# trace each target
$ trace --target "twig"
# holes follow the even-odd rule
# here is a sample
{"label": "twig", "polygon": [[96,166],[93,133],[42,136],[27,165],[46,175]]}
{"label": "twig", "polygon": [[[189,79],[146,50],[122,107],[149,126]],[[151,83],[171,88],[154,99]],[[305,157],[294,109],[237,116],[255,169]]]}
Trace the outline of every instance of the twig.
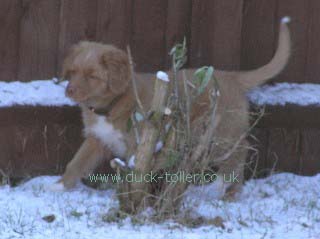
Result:
{"label": "twig", "polygon": [[190,97],[187,84],[186,74],[184,70],[182,71],[183,75],[183,81],[185,94],[186,102],[186,119],[187,137],[187,141],[189,147],[191,143],[191,134],[190,117]]}
{"label": "twig", "polygon": [[221,156],[216,159],[215,158],[215,162],[219,162],[227,160],[237,149],[242,141],[247,137],[249,132],[255,127],[260,120],[263,115],[263,110],[259,115],[259,116],[249,128],[246,132],[242,134],[238,140],[237,140],[233,146],[228,152]]}
{"label": "twig", "polygon": [[140,136],[139,131],[137,127],[138,127],[136,123],[136,121],[134,116],[132,113],[131,117],[132,125],[134,132],[134,133],[136,140],[137,145],[140,144]]}
{"label": "twig", "polygon": [[[166,105],[168,88],[168,83],[157,78],[154,87],[154,91],[155,93],[152,100],[150,109],[151,115],[142,124],[141,129],[140,145],[139,143],[135,152],[135,164],[134,173],[141,177],[148,173],[152,171],[153,157],[155,146],[158,139],[159,139],[161,128],[160,126],[162,122],[165,105]],[[120,196],[120,203],[123,208],[128,208],[126,204],[127,204],[129,200],[133,207],[128,209],[137,212],[140,208],[142,204],[147,201],[146,195],[150,194],[151,188],[151,184],[147,182],[131,182],[129,186],[125,181],[124,188],[129,188],[129,190],[121,190],[130,193],[128,200],[125,196]]]}
{"label": "twig", "polygon": [[128,46],[127,45],[127,50],[129,62],[130,66],[131,76],[132,83],[135,96],[137,103],[140,109],[142,114],[143,114],[144,118],[146,118],[146,114],[144,108],[142,104],[138,93],[137,86],[135,78],[133,63],[130,47]]}
{"label": "twig", "polygon": [[[218,101],[219,93],[217,85],[212,91],[210,100],[211,100],[212,109],[211,112],[210,117],[209,124],[204,135],[201,136],[199,141],[190,158],[190,162],[195,162],[199,159],[201,155],[203,155],[205,150],[210,151],[210,145],[214,136],[214,131],[216,124],[216,113]],[[208,158],[206,154],[204,158]]]}
{"label": "twig", "polygon": [[179,106],[179,93],[178,88],[177,73],[178,70],[175,63],[175,57],[173,56],[172,64],[173,66],[173,71],[174,77],[173,76],[174,85],[174,100],[177,106],[178,104]]}

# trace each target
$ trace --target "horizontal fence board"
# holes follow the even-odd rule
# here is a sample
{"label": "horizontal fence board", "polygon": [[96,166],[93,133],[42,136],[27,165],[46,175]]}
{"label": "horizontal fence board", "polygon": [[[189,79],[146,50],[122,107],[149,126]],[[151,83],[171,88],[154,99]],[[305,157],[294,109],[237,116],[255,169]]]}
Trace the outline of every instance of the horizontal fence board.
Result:
{"label": "horizontal fence board", "polygon": [[[81,135],[82,127],[80,109],[76,107],[50,107],[14,106],[16,107],[0,108],[0,131],[2,132],[0,138],[0,168],[9,174],[19,176],[44,174],[53,173],[61,174],[67,163],[71,159],[83,140]],[[250,150],[246,174],[247,178],[251,176],[264,176],[273,171],[277,172],[287,171],[297,173],[304,175],[311,175],[320,171],[318,142],[320,141],[320,128],[286,128],[282,124],[270,126],[259,123],[252,133],[253,136],[249,137],[251,145],[256,151]],[[105,166],[109,166],[108,161]]]}
{"label": "horizontal fence board", "polygon": [[[62,174],[67,164],[72,158],[80,146],[83,141],[81,115],[79,107],[70,107],[16,106],[7,108],[0,108],[0,168],[6,175],[14,177],[19,177],[54,174]],[[100,167],[100,172],[112,172],[109,162],[104,161]]]}
{"label": "horizontal fence board", "polygon": [[62,174],[68,161],[70,161],[83,140],[81,133],[82,124],[80,120],[81,118],[79,109],[75,107],[21,107],[0,108],[0,131],[2,132],[0,136],[0,168],[4,170],[9,176],[32,176],[40,174]]}
{"label": "horizontal fence board", "polygon": [[301,132],[301,139],[302,149],[300,161],[300,173],[304,175],[312,175],[316,174],[320,172],[320,149],[319,145],[320,139],[320,131],[319,129],[309,128],[311,129],[306,129]]}
{"label": "horizontal fence board", "polygon": [[[313,106],[300,106],[292,104],[286,104],[285,106],[277,105],[273,106],[269,105],[264,108],[264,114],[262,118],[258,121],[258,127],[263,128],[284,128],[293,129],[298,128],[296,129],[316,128],[320,129],[320,107],[315,105]],[[251,105],[251,111],[257,113],[261,111],[259,107]]]}
{"label": "horizontal fence board", "polygon": [[267,159],[267,164],[264,166],[271,171],[285,171],[295,173],[299,172],[300,156],[301,151],[300,146],[300,134],[299,130],[295,129],[276,128],[274,129],[270,129],[269,133]]}
{"label": "horizontal fence board", "polygon": [[269,134],[269,130],[267,129],[260,128],[257,128],[253,129],[248,138],[248,140],[250,144],[251,149],[249,150],[249,154],[247,158],[247,166],[245,172],[246,178],[266,176],[268,173],[267,169],[266,171],[267,161],[267,154],[268,146]]}

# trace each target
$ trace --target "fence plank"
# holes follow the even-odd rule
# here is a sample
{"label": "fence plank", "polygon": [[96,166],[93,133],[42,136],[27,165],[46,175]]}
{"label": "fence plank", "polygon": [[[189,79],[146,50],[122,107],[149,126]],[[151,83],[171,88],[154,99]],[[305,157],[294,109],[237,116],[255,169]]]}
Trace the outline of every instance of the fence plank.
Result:
{"label": "fence plank", "polygon": [[242,9],[242,0],[218,1],[207,0],[201,1],[193,0],[192,5],[191,42],[190,53],[191,55],[190,60],[190,64],[195,67],[202,65],[213,65],[218,68],[223,69],[235,69],[239,68],[240,62],[240,48]]}
{"label": "fence plank", "polygon": [[71,160],[74,154],[79,147],[82,140],[81,133],[80,110],[75,107],[28,107],[18,106],[16,107],[4,108],[0,109],[0,129],[2,133],[0,137],[0,169],[10,176],[33,176],[41,174],[61,174],[64,170],[67,162]]}
{"label": "fence plank", "polygon": [[189,62],[190,66],[194,67],[198,67],[202,65],[208,64],[210,61],[208,52],[209,46],[209,42],[213,41],[212,26],[209,32],[206,25],[209,21],[208,20],[208,13],[207,9],[214,9],[214,1],[206,0],[202,1],[192,0],[192,11],[191,32],[190,53]]}
{"label": "fence plank", "polygon": [[0,51],[0,81],[13,81],[17,79],[18,64],[19,52],[18,53],[19,45],[19,41],[20,21],[22,13],[22,5],[20,0],[1,0],[0,15],[0,20],[1,24],[0,33],[0,40],[1,44]]}
{"label": "fence plank", "polygon": [[278,28],[280,20],[283,16],[289,16],[293,19],[289,26],[292,34],[292,54],[286,68],[274,81],[281,82],[285,81],[290,82],[303,82],[307,81],[306,72],[307,44],[308,40],[308,22],[309,14],[308,9],[309,1],[291,0],[278,0],[278,9],[276,19],[276,30],[278,36]]}
{"label": "fence plank", "polygon": [[123,49],[125,49],[129,43],[131,31],[132,17],[132,9],[133,1],[121,0],[114,1],[112,0],[98,0],[97,29],[97,41],[112,44]]}
{"label": "fence plank", "polygon": [[59,46],[58,59],[58,72],[60,72],[62,63],[67,51],[73,44],[77,43],[82,40],[96,40],[97,9],[97,0],[61,0],[60,11],[60,17],[59,21],[60,25]]}
{"label": "fence plank", "polygon": [[56,58],[58,34],[59,5],[59,1],[45,1],[37,0],[33,1],[27,0],[23,0],[23,17],[21,23],[19,57],[19,64],[18,79],[21,81],[28,81],[38,79],[43,79],[55,76],[56,74]]}
{"label": "fence plank", "polygon": [[303,175],[313,175],[319,173],[320,169],[320,162],[319,158],[320,152],[319,144],[320,138],[320,130],[316,129],[304,129],[301,134],[302,134],[302,151],[301,155],[299,172]]}
{"label": "fence plank", "polygon": [[209,11],[208,15],[212,19],[206,24],[209,32],[211,27],[213,32],[213,38],[210,44],[209,52],[210,54],[210,59],[213,65],[220,69],[235,70],[240,68],[241,37],[242,21],[242,14],[243,0],[232,0],[224,1],[216,0],[214,3],[214,9],[206,9]]}
{"label": "fence plank", "polygon": [[[305,81],[308,82],[320,83],[320,46],[319,42],[320,36],[320,30],[319,26],[320,16],[319,11],[320,13],[320,1],[316,0],[309,0],[308,3],[309,3],[308,14],[309,21],[308,25],[308,29],[307,48],[307,57],[305,77]],[[306,22],[303,24],[307,24]]]}
{"label": "fence plank", "polygon": [[134,1],[133,11],[133,15],[132,32],[130,44],[132,51],[133,58],[136,65],[136,70],[141,71],[153,71],[162,69],[164,67],[165,59],[165,32],[166,26],[167,4],[167,0],[153,0],[152,3],[148,0],[142,0],[138,1]]}
{"label": "fence plank", "polygon": [[268,129],[260,128],[254,128],[248,138],[249,140],[250,145],[253,149],[248,151],[250,152],[249,153],[247,159],[247,164],[245,172],[246,172],[246,178],[257,177],[266,176],[267,174],[266,170],[267,160],[268,138],[269,140],[269,131]]}
{"label": "fence plank", "polygon": [[276,0],[245,0],[243,8],[243,19],[241,49],[241,69],[246,70],[253,69],[261,66],[267,63],[271,58],[274,52],[275,46],[275,42],[274,13],[276,12],[277,8]]}
{"label": "fence plank", "polygon": [[190,40],[191,35],[190,34],[190,29],[192,4],[191,0],[177,0],[173,1],[168,1],[167,16],[167,20],[166,35],[165,33],[166,38],[166,42],[165,57],[166,61],[165,64],[165,68],[170,68],[172,63],[171,62],[171,56],[168,55],[170,51],[175,44],[183,42],[183,38],[186,37],[187,45],[189,46]]}
{"label": "fence plank", "polygon": [[271,169],[271,170],[275,167],[276,171],[299,172],[300,154],[301,154],[300,147],[300,133],[298,129],[291,129],[277,128],[275,129],[270,129],[267,159],[267,163],[266,168]]}

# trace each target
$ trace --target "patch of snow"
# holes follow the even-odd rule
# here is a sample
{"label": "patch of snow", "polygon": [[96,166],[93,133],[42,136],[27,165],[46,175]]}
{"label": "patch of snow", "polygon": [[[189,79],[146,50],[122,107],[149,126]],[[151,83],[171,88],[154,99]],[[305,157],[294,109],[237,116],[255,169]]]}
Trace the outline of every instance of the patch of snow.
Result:
{"label": "patch of snow", "polygon": [[[9,107],[15,105],[28,105],[35,106],[39,105],[46,106],[73,106],[77,104],[64,95],[65,89],[67,84],[66,80],[56,85],[57,79],[55,78],[51,80],[42,80],[27,82],[0,82],[0,107]],[[252,103],[259,105],[278,105],[295,104],[303,106],[312,105],[320,105],[320,84],[302,83],[304,84],[292,83],[277,83],[273,85],[266,85],[258,87],[248,92],[247,96]],[[159,71],[157,73],[157,78],[165,81],[169,81],[168,76],[165,72]],[[170,109],[166,108],[165,110],[165,114],[171,114]]]}
{"label": "patch of snow", "polygon": [[294,104],[302,106],[315,105],[320,106],[320,84],[302,83],[304,84],[292,83],[277,83],[273,85],[266,85],[258,87],[248,92],[247,96],[251,102],[257,105],[281,105],[283,106],[287,104]]}
{"label": "patch of snow", "polygon": [[186,191],[186,196],[188,197],[199,194],[199,190],[200,191],[201,197],[204,198],[209,198],[210,200],[215,199],[221,199],[225,194],[226,190],[230,184],[231,183],[228,183],[224,182],[224,178],[222,176],[218,176],[212,183],[205,186],[201,186],[201,187],[194,185],[190,185],[187,192]]}
{"label": "patch of snow", "polygon": [[120,159],[118,158],[114,158],[113,160],[119,165],[122,167],[125,167],[126,165],[126,163]]}
{"label": "patch of snow", "polygon": [[169,82],[169,78],[167,74],[168,73],[166,73],[162,71],[158,71],[157,74],[157,78],[163,81],[168,82]]}
{"label": "patch of snow", "polygon": [[57,80],[55,77],[53,80],[42,80],[27,82],[21,82],[17,81],[13,82],[0,82],[0,107],[9,107],[15,105],[29,105],[34,106],[38,105],[47,106],[73,106],[77,104],[64,95],[65,90],[67,83],[66,81],[56,84]]}
{"label": "patch of snow", "polygon": [[165,116],[166,115],[170,115],[172,112],[170,108],[166,107],[164,111]]}
{"label": "patch of snow", "polygon": [[291,18],[288,16],[286,16],[281,19],[281,23],[290,23],[291,22]]}
{"label": "patch of snow", "polygon": [[128,167],[131,169],[134,169],[135,165],[135,155],[132,155],[129,159],[128,163]]}
{"label": "patch of snow", "polygon": [[[263,238],[267,239],[298,238],[320,238],[320,174],[312,177],[305,177],[286,173],[282,173],[263,179],[251,180],[246,183],[239,197],[238,201],[232,202],[223,201],[214,199],[214,194],[210,185],[192,187],[192,193],[188,190],[183,201],[183,208],[192,209],[195,214],[208,218],[214,218],[219,216],[224,220],[225,229],[213,226],[203,226],[199,228],[187,228],[169,221],[160,224],[148,223],[141,225],[132,224],[128,218],[119,223],[108,223],[103,220],[104,215],[109,211],[119,206],[115,190],[96,191],[81,184],[74,191],[54,192],[47,190],[48,186],[54,184],[60,177],[50,176],[37,177],[17,187],[0,186],[0,239],[19,238],[42,238],[53,239],[57,238],[80,239],[116,238],[121,239],[155,238],[186,239],[200,238],[204,239],[219,238],[223,239],[240,238]],[[50,223],[44,220],[43,217],[53,215],[55,219]],[[155,212],[147,210],[145,217]]]}
{"label": "patch of snow", "polygon": [[161,141],[159,141],[156,143],[155,150],[154,152],[157,153],[163,148],[163,142]]}
{"label": "patch of snow", "polygon": [[171,127],[171,125],[172,124],[168,123],[165,125],[165,132],[168,133]]}
{"label": "patch of snow", "polygon": [[64,183],[59,182],[61,183],[57,183],[57,182],[51,185],[48,185],[48,189],[51,191],[56,192],[61,192],[65,190],[65,188],[63,184]]}

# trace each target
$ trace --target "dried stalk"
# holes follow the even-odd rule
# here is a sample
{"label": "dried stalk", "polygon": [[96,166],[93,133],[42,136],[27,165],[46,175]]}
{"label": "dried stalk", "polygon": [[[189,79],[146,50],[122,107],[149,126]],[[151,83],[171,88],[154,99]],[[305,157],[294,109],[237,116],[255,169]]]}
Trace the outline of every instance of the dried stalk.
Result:
{"label": "dried stalk", "polygon": [[140,109],[140,110],[144,117],[146,117],[146,114],[144,108],[142,104],[138,93],[137,86],[135,78],[134,67],[131,52],[131,50],[129,46],[127,46],[127,52],[130,66],[131,76],[132,83],[133,89],[138,106]]}
{"label": "dried stalk", "polygon": [[[155,146],[158,139],[160,135],[161,123],[165,106],[166,104],[168,88],[168,84],[164,81],[157,79],[154,88],[155,93],[151,105],[151,113],[149,118],[142,122],[142,130],[141,134],[140,143],[137,147],[135,155],[135,167],[134,172],[138,177],[143,176],[152,171],[152,162]],[[120,203],[125,204],[129,203],[124,199],[129,199],[131,207],[129,210],[131,212],[135,212],[139,211],[141,207],[143,208],[144,204],[148,204],[148,198],[150,194],[150,183],[144,182],[133,182],[129,185],[125,185],[125,189],[128,191],[122,190],[122,192],[129,192],[130,194],[124,196],[123,200],[120,200]],[[127,205],[121,205],[122,208],[128,209]],[[118,196],[121,198],[121,194]]]}
{"label": "dried stalk", "polygon": [[132,126],[134,131],[134,135],[136,140],[136,144],[139,145],[140,143],[140,136],[136,120],[135,119],[133,113],[130,118],[132,122]]}
{"label": "dried stalk", "polygon": [[259,116],[249,128],[246,132],[241,135],[239,139],[235,142],[230,150],[229,150],[223,155],[215,159],[214,160],[215,163],[218,163],[227,160],[232,154],[236,152],[236,150],[240,147],[240,143],[247,137],[249,132],[256,126],[262,117],[264,113],[263,114],[263,110],[259,115]]}
{"label": "dried stalk", "polygon": [[186,74],[184,70],[182,71],[184,90],[185,94],[186,106],[185,104],[186,116],[186,136],[187,140],[186,141],[189,147],[190,147],[191,143],[191,133],[190,116],[190,97],[188,88],[187,83]]}
{"label": "dried stalk", "polygon": [[201,158],[202,158],[201,162],[207,161],[208,155],[212,146],[212,144],[214,136],[214,131],[217,124],[217,119],[216,115],[218,100],[219,92],[217,88],[216,87],[212,90],[211,99],[211,106],[212,106],[209,123],[207,128],[205,132],[200,138],[198,143],[195,148],[191,151],[194,153],[191,154],[190,159],[188,164],[193,164],[199,160]]}

